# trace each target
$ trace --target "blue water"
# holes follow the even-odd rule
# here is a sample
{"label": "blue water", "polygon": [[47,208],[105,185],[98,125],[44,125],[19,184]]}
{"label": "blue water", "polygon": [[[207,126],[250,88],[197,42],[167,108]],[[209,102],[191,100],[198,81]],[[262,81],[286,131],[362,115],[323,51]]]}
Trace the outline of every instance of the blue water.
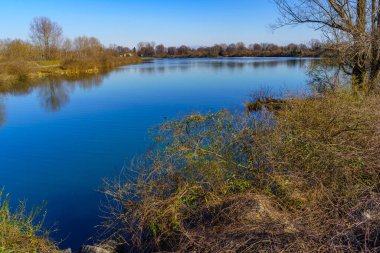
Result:
{"label": "blue water", "polygon": [[143,153],[150,143],[148,130],[163,121],[165,117],[171,118],[198,111],[206,112],[226,108],[233,110],[242,109],[244,102],[248,100],[250,93],[268,87],[274,92],[302,92],[307,88],[305,70],[310,61],[291,58],[240,58],[238,59],[189,59],[155,60],[144,64],[125,67],[105,75],[77,81],[47,80],[33,88],[0,93],[0,120],[4,121],[0,127],[0,183],[11,196],[13,200],[26,200],[29,206],[37,205],[46,200],[48,213],[46,224],[60,230],[52,235],[57,240],[63,239],[62,248],[69,247],[77,248],[95,233],[94,226],[100,223],[99,210],[101,194],[97,190],[101,188],[103,178],[117,176],[122,166],[136,155]]}

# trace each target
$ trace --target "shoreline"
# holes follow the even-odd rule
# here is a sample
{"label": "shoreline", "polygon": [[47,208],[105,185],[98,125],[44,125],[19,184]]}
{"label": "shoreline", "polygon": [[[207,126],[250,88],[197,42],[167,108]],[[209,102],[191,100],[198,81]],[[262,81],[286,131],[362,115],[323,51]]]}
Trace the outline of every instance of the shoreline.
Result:
{"label": "shoreline", "polygon": [[262,59],[269,58],[284,58],[303,59],[327,59],[327,57],[313,56],[226,56],[212,57],[206,56],[208,57],[196,57],[188,56],[180,57],[182,56],[179,56],[175,57],[141,57],[142,60],[162,59],[238,59],[243,58],[241,59],[248,58],[264,58]]}
{"label": "shoreline", "polygon": [[[24,62],[24,66],[28,66],[24,69],[18,67],[17,70],[26,72],[24,73],[11,74],[7,73],[0,73],[0,87],[11,86],[16,85],[21,82],[34,82],[50,77],[57,77],[68,78],[82,76],[88,76],[100,74],[100,73],[112,71],[120,67],[138,64],[143,63],[143,59],[139,57],[132,57],[124,59],[124,61],[120,63],[116,61],[111,62],[112,66],[105,66],[100,64],[96,66],[88,68],[83,68],[79,65],[80,66],[69,67],[65,67],[62,63],[58,61],[54,61],[55,64],[48,65],[44,65],[44,62]],[[13,63],[5,62],[4,65]]]}

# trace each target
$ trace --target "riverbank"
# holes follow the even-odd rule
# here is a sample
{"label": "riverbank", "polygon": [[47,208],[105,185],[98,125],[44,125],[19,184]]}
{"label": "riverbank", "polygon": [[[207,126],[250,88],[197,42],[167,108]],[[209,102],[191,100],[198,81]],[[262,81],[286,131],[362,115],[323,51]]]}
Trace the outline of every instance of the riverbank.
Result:
{"label": "riverbank", "polygon": [[[272,60],[268,62],[264,59],[257,64],[253,64],[256,60],[229,59],[230,64],[213,64],[214,60],[187,60],[156,60],[150,63],[120,68],[112,72],[81,78],[49,78],[31,86],[5,93],[2,105],[5,110],[7,121],[1,127],[1,139],[3,184],[15,200],[28,198],[30,205],[38,205],[42,199],[48,202],[47,225],[57,223],[58,232],[51,235],[58,241],[65,238],[60,247],[77,249],[97,232],[93,227],[99,223],[98,192],[93,190],[101,188],[102,178],[111,178],[118,174],[124,161],[145,151],[145,145],[149,146],[151,139],[147,137],[149,130],[163,120],[164,116],[171,119],[199,110],[206,111],[222,108],[241,108],[243,103],[252,92],[259,88],[259,84],[267,83],[274,87],[279,87],[284,83],[294,83],[305,77],[303,66],[307,65],[309,61],[299,60],[280,60],[275,64]],[[67,206],[73,206],[77,208],[68,210],[62,216],[60,210],[66,210]],[[303,86],[291,86],[292,90],[303,90]],[[19,152],[25,147],[34,147],[27,152]],[[52,166],[51,161],[65,161]],[[19,187],[19,181],[24,182],[23,187]],[[37,168],[31,174],[29,168]],[[23,127],[19,127],[19,122],[23,122]],[[271,76],[265,75],[269,71]],[[20,155],[24,158],[19,160]]]}
{"label": "riverbank", "polygon": [[107,184],[104,191],[110,200],[107,212],[109,216],[103,225],[106,232],[115,227],[120,228],[109,236],[110,241],[126,245],[130,251],[153,252],[242,252],[331,252],[335,251],[354,252],[377,252],[380,246],[377,237],[380,221],[379,169],[380,165],[380,141],[379,136],[380,112],[377,106],[380,96],[375,93],[367,94],[348,91],[322,93],[304,98],[292,98],[281,102],[281,106],[267,106],[263,103],[250,110],[259,110],[248,114],[232,114],[226,111],[210,114],[193,114],[176,121],[163,123],[156,134],[157,148],[147,156],[145,160],[130,170],[139,172],[135,179],[111,181]]}
{"label": "riverbank", "polygon": [[95,75],[104,72],[110,71],[118,67],[142,63],[142,58],[135,56],[131,56],[129,57],[96,58],[84,59],[52,60],[50,61],[25,61],[17,60],[0,63],[0,85],[5,86],[11,86],[20,82],[33,81],[37,81],[40,79],[48,77],[73,77],[83,75]]}
{"label": "riverbank", "polygon": [[306,59],[329,59],[328,57],[320,56],[306,55],[300,56],[296,56],[280,55],[278,56],[179,56],[151,57],[140,57],[144,60],[159,59],[237,59],[242,58],[240,59],[253,58],[257,58],[261,59],[261,58],[265,59],[276,58],[285,58]]}

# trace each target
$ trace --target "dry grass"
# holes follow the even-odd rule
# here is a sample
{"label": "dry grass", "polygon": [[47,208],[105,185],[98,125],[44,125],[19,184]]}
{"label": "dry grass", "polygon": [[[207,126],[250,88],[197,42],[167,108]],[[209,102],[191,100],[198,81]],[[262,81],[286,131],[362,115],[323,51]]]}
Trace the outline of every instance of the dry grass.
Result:
{"label": "dry grass", "polygon": [[380,110],[378,106],[380,96],[376,94],[352,94],[347,91],[304,99],[294,98],[287,101],[286,106],[272,113],[266,110],[265,103],[261,111],[247,115],[232,115],[224,111],[215,114],[191,115],[179,121],[168,122],[161,126],[156,135],[157,147],[142,161],[125,172],[125,178],[106,183],[105,192],[108,199],[108,217],[104,224],[104,235],[115,244],[126,244],[131,251],[148,252],[152,251],[161,252],[379,252],[380,248]]}
{"label": "dry grass", "polygon": [[103,71],[109,70],[118,67],[126,65],[136,64],[141,62],[141,59],[137,57],[117,57],[110,55],[104,54],[100,54],[95,57],[91,57],[79,58],[73,57],[66,59],[62,61],[62,68],[65,70],[77,73],[85,73]]}
{"label": "dry grass", "polygon": [[14,61],[0,62],[0,85],[4,85],[5,84],[18,82],[27,80],[30,76],[32,74],[36,71],[34,64],[31,63],[27,61],[21,60],[12,60]]}

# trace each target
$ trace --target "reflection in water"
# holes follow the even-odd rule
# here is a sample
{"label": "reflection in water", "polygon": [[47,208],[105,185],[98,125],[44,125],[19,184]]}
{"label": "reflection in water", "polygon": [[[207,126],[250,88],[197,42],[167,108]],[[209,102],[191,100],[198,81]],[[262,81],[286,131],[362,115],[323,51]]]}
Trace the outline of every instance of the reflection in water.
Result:
{"label": "reflection in water", "polygon": [[105,74],[101,75],[89,76],[83,77],[79,77],[67,79],[57,78],[48,78],[37,87],[36,88],[38,91],[39,96],[41,105],[48,111],[53,112],[59,111],[64,105],[68,103],[70,99],[70,95],[75,89],[77,87],[81,89],[90,89],[94,87],[99,87],[103,82]]}
{"label": "reflection in water", "polygon": [[0,98],[0,126],[4,124],[5,120],[5,107],[1,97]]}
{"label": "reflection in water", "polygon": [[329,59],[325,59],[318,61],[312,62],[309,67],[307,74],[308,78],[308,84],[316,91],[322,93],[328,91],[333,91],[342,87],[349,87],[351,83],[351,77],[344,72],[337,64]]}
{"label": "reflection in water", "polygon": [[[194,112],[212,112],[225,108],[232,110],[243,109],[243,102],[249,100],[249,94],[266,86],[277,94],[287,83],[292,91],[304,90],[306,76],[300,66],[307,65],[304,60],[302,64],[290,59],[242,59],[189,59],[155,60],[146,64],[125,67],[110,73],[109,77],[103,75],[65,79],[51,78],[27,85],[20,84],[8,90],[0,86],[0,98],[4,96],[7,115],[7,121],[0,129],[0,185],[4,184],[17,200],[27,198],[34,205],[45,199],[49,204],[49,214],[46,221],[48,226],[58,222],[59,231],[51,235],[57,240],[65,238],[62,247],[80,247],[85,240],[96,233],[93,228],[100,223],[99,218],[102,214],[99,210],[100,195],[96,190],[102,185],[102,177],[111,178],[118,175],[124,161],[132,159],[136,154],[145,152],[152,143],[149,133],[150,129],[168,118],[175,118]],[[32,92],[28,95],[17,96],[26,92]],[[43,112],[52,110],[55,114]]]}
{"label": "reflection in water", "polygon": [[93,76],[89,78],[84,78],[77,82],[77,86],[83,89],[89,90],[90,89],[101,86],[106,75],[105,74],[103,75],[99,75]]}
{"label": "reflection in water", "polygon": [[[70,101],[70,95],[75,89],[77,87],[81,89],[90,89],[94,87],[99,87],[102,83],[107,74],[98,74],[100,75],[84,76],[79,76],[62,78],[54,77],[36,81],[22,82],[8,86],[0,86],[0,94],[7,95],[27,95],[35,90],[37,91],[41,106],[47,111],[52,112],[57,112]],[[5,112],[4,105],[0,99],[0,126],[5,120]]]}
{"label": "reflection in water", "polygon": [[[145,75],[153,75],[153,74],[177,71],[182,73],[190,71],[195,68],[203,69],[210,68],[216,71],[228,71],[248,69],[262,69],[275,68],[283,66],[292,69],[303,69],[311,62],[310,59],[288,58],[222,58],[220,59],[193,59],[149,60],[142,65],[131,66],[127,68],[121,68],[113,71],[135,71]],[[110,72],[97,75],[85,76],[78,76],[62,78],[47,78],[43,80],[25,82],[21,82],[14,85],[6,86],[0,86],[0,94],[22,95],[28,94],[36,90],[42,107],[47,111],[53,112],[57,112],[70,101],[70,95],[77,87],[81,89],[89,89],[101,86],[105,77]],[[0,124],[5,121],[5,112],[4,105],[0,103]]]}
{"label": "reflection in water", "polygon": [[74,86],[64,85],[67,83],[65,83],[60,80],[55,80],[51,79],[47,81],[47,84],[42,86],[38,88],[38,92],[40,100],[41,105],[48,111],[55,112],[60,110],[62,106],[69,102],[69,93],[73,90]]}
{"label": "reflection in water", "polygon": [[224,71],[227,70],[241,70],[245,68],[258,69],[263,69],[274,68],[282,66],[292,69],[298,69],[305,68],[311,61],[311,59],[289,58],[222,58],[220,59],[190,59],[190,61],[183,61],[183,59],[159,60],[154,61],[148,60],[144,66],[138,66],[135,68],[127,68],[126,71],[137,71],[142,74],[154,74],[168,72],[172,71],[185,72],[195,68],[211,68],[217,71],[220,70]]}
{"label": "reflection in water", "polygon": [[50,78],[46,80],[41,84],[37,87],[41,105],[48,111],[53,112],[59,111],[64,105],[68,103],[70,99],[70,95],[75,89],[77,87],[88,90],[94,87],[99,87],[103,82],[105,75],[97,75],[93,76],[88,76],[79,80],[76,78],[66,79],[66,80],[54,78]]}

